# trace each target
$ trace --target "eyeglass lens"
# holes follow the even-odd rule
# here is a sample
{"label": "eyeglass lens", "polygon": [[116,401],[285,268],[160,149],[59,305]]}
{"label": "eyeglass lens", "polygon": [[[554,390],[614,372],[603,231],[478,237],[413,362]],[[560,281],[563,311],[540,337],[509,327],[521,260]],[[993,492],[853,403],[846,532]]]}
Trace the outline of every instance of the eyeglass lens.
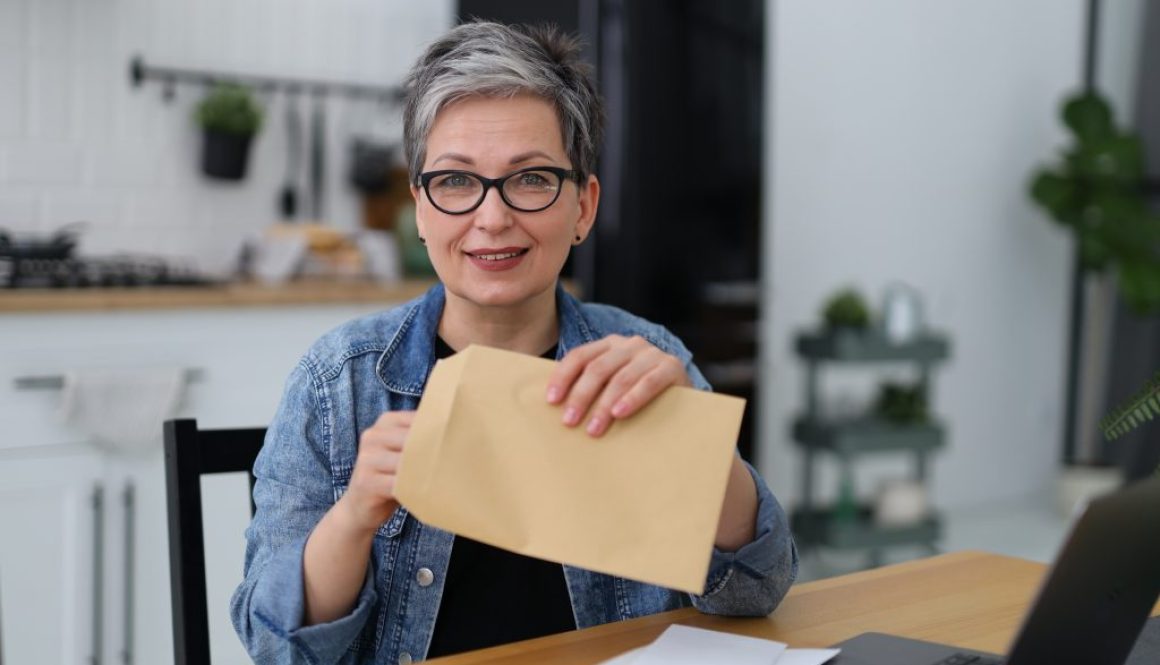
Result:
{"label": "eyeglass lens", "polygon": [[[533,211],[544,209],[553,203],[560,190],[561,180],[558,175],[549,171],[530,170],[517,173],[503,181],[502,194],[507,203],[518,210]],[[476,206],[485,195],[483,183],[475,176],[467,173],[450,173],[437,176],[431,179],[427,188],[433,203],[446,212],[453,213],[466,211]]]}

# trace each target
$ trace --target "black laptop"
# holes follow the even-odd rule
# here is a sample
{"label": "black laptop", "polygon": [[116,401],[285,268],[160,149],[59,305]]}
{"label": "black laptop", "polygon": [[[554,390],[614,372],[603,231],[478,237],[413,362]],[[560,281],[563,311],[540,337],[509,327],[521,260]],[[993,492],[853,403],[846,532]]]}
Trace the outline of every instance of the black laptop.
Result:
{"label": "black laptop", "polygon": [[1048,664],[1123,665],[1160,594],[1160,478],[1139,482],[1113,494],[1092,501],[1078,518],[1006,657],[878,633],[866,633],[834,646],[842,650],[832,665],[1029,665]]}

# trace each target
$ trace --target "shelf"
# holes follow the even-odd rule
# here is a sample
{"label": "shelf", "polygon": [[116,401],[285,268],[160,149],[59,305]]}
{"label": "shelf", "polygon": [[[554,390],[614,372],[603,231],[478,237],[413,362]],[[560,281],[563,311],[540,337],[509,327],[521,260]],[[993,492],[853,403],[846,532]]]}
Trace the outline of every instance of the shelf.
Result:
{"label": "shelf", "polygon": [[907,425],[901,425],[873,417],[866,417],[841,421],[827,422],[802,416],[795,421],[792,430],[793,437],[802,447],[826,450],[841,454],[852,454],[902,450],[911,451],[929,451],[942,447],[945,442],[945,428],[937,422]]}
{"label": "shelf", "polygon": [[923,333],[912,341],[902,344],[893,343],[877,330],[871,329],[866,331],[846,330],[832,331],[826,330],[799,334],[796,343],[797,354],[807,359],[852,362],[902,361],[931,362],[946,359],[949,355],[949,341],[945,336],[935,333]]}
{"label": "shelf", "polygon": [[813,546],[818,545],[842,549],[862,549],[911,544],[933,544],[941,537],[941,522],[936,513],[913,525],[901,527],[880,527],[873,522],[872,511],[868,506],[861,506],[856,518],[851,520],[838,520],[834,518],[832,509],[799,509],[794,511],[792,518],[792,530],[796,541],[803,546]]}

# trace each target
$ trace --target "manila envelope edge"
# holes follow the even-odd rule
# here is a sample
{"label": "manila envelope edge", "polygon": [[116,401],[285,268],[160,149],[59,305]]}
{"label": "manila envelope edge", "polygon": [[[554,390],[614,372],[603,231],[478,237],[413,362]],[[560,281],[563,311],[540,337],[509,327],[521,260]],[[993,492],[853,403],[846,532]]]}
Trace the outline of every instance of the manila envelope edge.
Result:
{"label": "manila envelope edge", "polygon": [[421,520],[429,507],[426,502],[429,486],[438,460],[440,447],[456,396],[458,384],[467,358],[467,353],[460,353],[438,361],[430,376],[402,453],[394,491],[396,499],[409,511]]}
{"label": "manila envelope edge", "polygon": [[[555,548],[515,547],[493,532],[488,526],[463,521],[446,514],[440,504],[419,507],[430,509],[429,516],[434,525],[498,547],[599,572],[620,576],[699,594],[703,592],[712,552],[712,542],[735,450],[744,400],[734,397],[681,388],[663,396],[655,406],[660,409],[662,401],[675,405],[678,412],[696,409],[691,403],[710,401],[725,425],[703,442],[711,450],[702,449],[711,463],[700,476],[706,480],[703,484],[701,513],[711,513],[712,528],[706,528],[697,548],[678,557],[683,563],[663,559],[627,566],[617,560],[593,553],[577,556]],[[446,483],[438,479],[447,470],[439,465],[432,472],[430,493],[442,495]],[[496,354],[510,353],[480,348],[478,360],[486,364],[499,358]],[[541,359],[509,357],[505,363],[542,363]],[[564,436],[579,436],[586,439],[586,435],[572,432]],[[633,420],[622,424],[633,430]],[[459,398],[468,399],[470,395],[460,393]],[[613,440],[607,440],[606,445],[614,445]],[[616,438],[610,431],[608,439]]]}

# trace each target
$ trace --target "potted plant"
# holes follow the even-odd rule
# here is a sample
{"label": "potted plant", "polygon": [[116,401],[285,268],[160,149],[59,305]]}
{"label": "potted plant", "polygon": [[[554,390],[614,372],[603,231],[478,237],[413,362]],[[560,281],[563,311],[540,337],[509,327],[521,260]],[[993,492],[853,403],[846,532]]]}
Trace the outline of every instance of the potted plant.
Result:
{"label": "potted plant", "polygon": [[1096,92],[1086,92],[1067,99],[1061,117],[1076,139],[1056,165],[1040,170],[1033,178],[1030,188],[1031,197],[1046,210],[1052,219],[1072,232],[1076,239],[1080,271],[1098,273],[1114,271],[1123,299],[1139,313],[1160,311],[1160,220],[1149,208],[1145,190],[1144,150],[1138,135],[1116,128],[1108,102]]}
{"label": "potted plant", "polygon": [[[1146,422],[1154,420],[1160,413],[1160,372],[1158,372],[1150,382],[1126,403],[1115,409],[1101,421],[1100,428],[1108,440],[1114,440],[1130,432]],[[1160,466],[1156,471],[1160,474]]]}
{"label": "potted plant", "polygon": [[220,84],[214,87],[197,106],[196,118],[203,131],[202,171],[209,177],[226,180],[242,180],[245,176],[250,145],[262,122],[262,113],[249,90],[244,87],[233,84]]}
{"label": "potted plant", "polygon": [[870,326],[870,312],[865,299],[856,289],[847,288],[837,292],[829,298],[824,306],[822,314],[827,327],[833,331],[846,330],[863,331]]}
{"label": "potted plant", "polygon": [[1138,136],[1116,126],[1109,103],[1097,92],[1091,88],[1064,100],[1061,117],[1074,138],[1055,164],[1037,170],[1028,186],[1033,200],[1074,237],[1077,273],[1073,287],[1071,371],[1075,381],[1069,385],[1068,422],[1065,429],[1065,465],[1060,480],[1061,507],[1067,512],[1078,498],[1114,487],[1122,482],[1120,471],[1106,460],[1098,444],[1098,422],[1108,362],[1106,340],[1111,331],[1116,291],[1135,313],[1143,315],[1160,311],[1160,219],[1149,207],[1146,193],[1144,148]]}

